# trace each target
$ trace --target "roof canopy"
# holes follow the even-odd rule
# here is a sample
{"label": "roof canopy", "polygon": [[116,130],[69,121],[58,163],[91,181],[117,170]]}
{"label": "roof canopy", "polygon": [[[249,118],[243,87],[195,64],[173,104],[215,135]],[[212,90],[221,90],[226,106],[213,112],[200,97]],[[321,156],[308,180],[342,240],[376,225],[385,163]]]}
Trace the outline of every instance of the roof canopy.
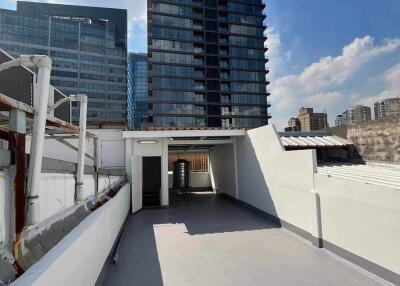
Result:
{"label": "roof canopy", "polygon": [[285,147],[341,147],[353,145],[351,142],[343,138],[337,136],[331,135],[327,132],[283,132],[279,134],[282,142]]}

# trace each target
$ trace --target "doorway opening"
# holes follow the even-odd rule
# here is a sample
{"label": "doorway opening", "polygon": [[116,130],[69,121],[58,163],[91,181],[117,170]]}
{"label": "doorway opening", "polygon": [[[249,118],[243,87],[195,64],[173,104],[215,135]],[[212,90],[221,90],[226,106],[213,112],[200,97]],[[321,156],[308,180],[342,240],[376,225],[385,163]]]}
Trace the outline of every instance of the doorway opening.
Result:
{"label": "doorway opening", "polygon": [[143,207],[160,207],[161,205],[161,156],[156,156],[152,157],[142,157],[142,165],[143,169],[142,176],[142,199]]}

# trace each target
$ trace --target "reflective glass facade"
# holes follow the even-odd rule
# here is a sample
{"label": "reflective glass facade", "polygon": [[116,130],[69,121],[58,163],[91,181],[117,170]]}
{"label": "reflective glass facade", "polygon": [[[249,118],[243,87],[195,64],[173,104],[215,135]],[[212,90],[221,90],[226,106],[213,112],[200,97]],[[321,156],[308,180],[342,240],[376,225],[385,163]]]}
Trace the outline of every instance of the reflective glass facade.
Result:
{"label": "reflective glass facade", "polygon": [[129,53],[128,60],[128,122],[130,130],[141,130],[145,128],[145,123],[147,122],[148,110],[148,73],[147,54]]}
{"label": "reflective glass facade", "polygon": [[[126,10],[36,3],[17,1],[17,11],[0,9],[0,48],[15,56],[22,54],[45,54],[50,56],[53,61],[51,83],[67,95],[80,93],[87,94],[89,98],[88,109],[88,122],[93,125],[112,124],[126,124],[127,118],[127,16]],[[72,106],[72,118],[74,122],[79,119],[79,108],[76,102]]]}
{"label": "reflective glass facade", "polygon": [[268,124],[268,97],[266,75],[268,71],[266,67],[264,25],[265,16],[263,12],[265,6],[261,0],[149,0],[148,4],[149,102],[149,110],[148,127],[200,127],[253,128]]}

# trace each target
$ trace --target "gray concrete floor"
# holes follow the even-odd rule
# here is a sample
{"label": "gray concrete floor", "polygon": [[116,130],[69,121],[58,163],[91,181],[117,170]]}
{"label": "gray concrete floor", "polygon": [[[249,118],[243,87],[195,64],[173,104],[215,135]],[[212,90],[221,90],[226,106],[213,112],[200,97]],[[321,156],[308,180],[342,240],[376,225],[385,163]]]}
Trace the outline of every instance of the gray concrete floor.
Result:
{"label": "gray concrete floor", "polygon": [[119,264],[110,265],[103,285],[179,286],[246,285],[382,285],[380,280],[322,250],[313,247],[307,242],[258,215],[224,198],[210,194],[199,194],[177,200],[169,209],[143,210],[129,217],[119,248]]}

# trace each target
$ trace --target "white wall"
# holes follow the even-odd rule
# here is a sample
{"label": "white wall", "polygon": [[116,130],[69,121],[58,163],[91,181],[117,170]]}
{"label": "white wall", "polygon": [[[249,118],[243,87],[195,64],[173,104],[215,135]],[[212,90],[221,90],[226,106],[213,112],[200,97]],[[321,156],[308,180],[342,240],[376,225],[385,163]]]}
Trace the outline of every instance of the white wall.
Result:
{"label": "white wall", "polygon": [[215,149],[210,152],[209,157],[209,165],[211,176],[211,181],[213,189],[220,193],[224,193],[228,194],[233,197],[236,197],[235,171],[234,148],[233,144],[227,144],[225,145],[220,145]]}
{"label": "white wall", "polygon": [[[75,194],[75,174],[46,173],[42,173],[40,180],[40,191],[39,195],[40,203],[40,216],[42,221],[64,210],[73,206],[75,202],[74,198]],[[124,177],[114,176],[99,176],[99,192],[105,191],[117,182],[121,180]],[[87,198],[95,195],[95,177],[92,175],[85,175],[83,188],[84,190],[84,197]]]}
{"label": "white wall", "polygon": [[129,211],[130,207],[130,185],[126,184],[119,192],[116,196],[103,206],[90,215],[74,229],[59,243],[46,254],[39,262],[35,264],[11,285],[18,286],[25,286],[29,285],[36,286],[48,286],[55,285],[59,286],[80,285],[94,285],[97,279]]}
{"label": "white wall", "polygon": [[[236,139],[236,146],[238,198],[243,201],[257,208],[275,216],[317,237],[393,272],[400,274],[400,191],[396,189],[338,178],[330,177],[317,173],[315,152],[311,150],[297,151],[285,151],[273,126],[266,126],[248,131],[247,135]],[[232,157],[233,146],[225,145],[211,152],[210,159],[215,185],[221,191],[234,196],[234,177]],[[370,270],[374,267],[368,266]]]}
{"label": "white wall", "polygon": [[101,150],[101,168],[121,168],[125,167],[125,159],[124,155],[125,151],[125,147],[124,146],[125,142],[123,138],[123,130],[119,129],[89,129],[90,132],[94,133],[99,137]]}
{"label": "white wall", "polygon": [[[124,153],[125,149],[124,144],[124,140],[122,136],[122,130],[116,129],[89,129],[88,131],[94,133],[99,137],[101,154],[100,153],[101,163],[101,168],[121,168],[125,167],[125,162]],[[44,144],[43,155],[45,157],[70,162],[77,162],[78,156],[76,151],[53,139],[47,139]],[[86,153],[93,155],[94,148],[93,141],[88,139],[86,142]],[[70,139],[65,140],[77,148],[78,145],[78,139]],[[30,139],[27,137],[26,144],[26,152],[30,153]],[[93,165],[93,161],[86,157],[85,162],[86,165]]]}
{"label": "white wall", "polygon": [[400,191],[395,189],[332,177],[316,173],[315,178],[316,189],[319,194],[321,202],[321,213],[322,235],[323,239],[390,270],[400,274]]}
{"label": "white wall", "polygon": [[[40,191],[39,195],[40,205],[40,221],[42,221],[75,205],[74,197],[75,195],[75,175],[71,174],[47,173],[42,173],[40,180]],[[8,240],[10,238],[5,237],[6,233],[5,229],[9,229],[12,218],[10,215],[12,209],[11,198],[7,196],[13,193],[9,184],[13,182],[11,177],[12,172],[8,172],[0,171],[0,243]],[[112,186],[123,178],[118,176],[99,176],[99,192],[107,190]],[[88,198],[95,195],[95,178],[91,175],[85,175],[84,180],[84,197]]]}
{"label": "white wall", "polygon": [[[238,199],[243,201],[307,231],[311,231],[311,223],[309,209],[311,192],[314,188],[313,177],[316,168],[314,153],[310,150],[286,152],[281,144],[277,134],[272,126],[266,126],[248,131],[247,135],[235,138],[235,144],[222,145],[210,153],[210,161],[212,177],[215,187],[219,192],[226,193],[233,197],[236,197],[235,174],[235,164],[234,151],[236,148]],[[291,204],[292,201],[297,203]]]}
{"label": "white wall", "polygon": [[[191,186],[197,188],[207,188],[212,186],[211,184],[211,180],[210,173],[208,172],[190,172],[190,178]],[[173,188],[173,172],[169,172],[168,175],[168,184],[169,188]]]}

